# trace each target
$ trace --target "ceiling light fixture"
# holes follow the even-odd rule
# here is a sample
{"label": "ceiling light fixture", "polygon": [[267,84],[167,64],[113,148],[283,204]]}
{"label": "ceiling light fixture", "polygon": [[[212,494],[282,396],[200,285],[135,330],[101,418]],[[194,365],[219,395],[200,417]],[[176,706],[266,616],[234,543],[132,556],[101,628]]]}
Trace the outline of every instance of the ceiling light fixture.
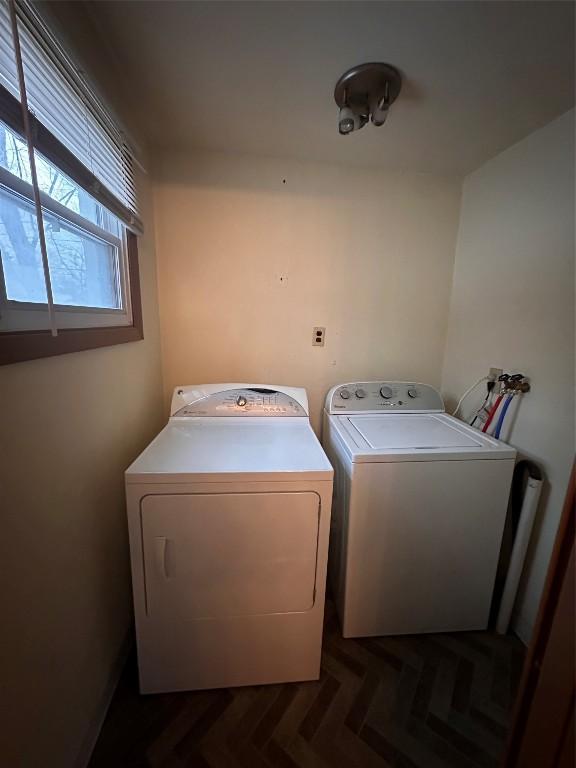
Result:
{"label": "ceiling light fixture", "polygon": [[401,90],[401,76],[397,69],[385,63],[366,63],[350,69],[340,77],[335,87],[334,96],[336,103],[340,109],[338,125],[340,134],[347,135],[364,126],[370,119],[375,126],[382,126],[387,118],[390,105],[395,101]]}

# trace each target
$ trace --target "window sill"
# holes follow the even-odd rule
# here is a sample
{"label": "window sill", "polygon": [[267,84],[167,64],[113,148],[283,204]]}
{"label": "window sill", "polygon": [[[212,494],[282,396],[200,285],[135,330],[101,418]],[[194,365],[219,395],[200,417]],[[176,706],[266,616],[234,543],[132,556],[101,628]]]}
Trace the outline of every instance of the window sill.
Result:
{"label": "window sill", "polygon": [[119,326],[115,327],[80,329],[66,329],[58,331],[58,336],[53,337],[49,331],[28,331],[9,333],[0,333],[0,365],[4,365],[36,359],[142,340],[143,336],[142,330],[134,326]]}

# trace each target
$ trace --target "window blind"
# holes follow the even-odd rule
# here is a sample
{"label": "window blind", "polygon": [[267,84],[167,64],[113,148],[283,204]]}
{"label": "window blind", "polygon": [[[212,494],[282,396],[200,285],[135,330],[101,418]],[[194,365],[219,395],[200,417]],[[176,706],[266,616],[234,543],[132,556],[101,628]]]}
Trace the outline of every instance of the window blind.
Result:
{"label": "window blind", "polygon": [[[40,140],[34,142],[41,154],[52,154],[49,158],[91,194],[137,232],[142,230],[134,172],[135,153],[119,123],[99,97],[81,70],[66,52],[53,32],[29,0],[15,0],[29,108],[38,123],[57,139],[80,163],[87,174],[59,156],[57,142],[51,142],[42,130],[46,152]],[[15,98],[19,99],[18,79],[10,23],[9,9],[6,0],[0,0],[0,82]]]}

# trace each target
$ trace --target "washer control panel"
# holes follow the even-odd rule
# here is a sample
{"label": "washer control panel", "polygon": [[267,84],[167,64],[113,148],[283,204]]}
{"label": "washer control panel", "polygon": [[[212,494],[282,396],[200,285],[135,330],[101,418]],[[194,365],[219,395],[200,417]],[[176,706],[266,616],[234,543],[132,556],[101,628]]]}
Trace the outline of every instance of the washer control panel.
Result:
{"label": "washer control panel", "polygon": [[187,396],[187,388],[177,388],[174,393],[173,406],[176,398],[190,401],[172,413],[172,417],[257,416],[266,417],[307,416],[307,413],[297,398],[289,393],[270,388],[260,387],[238,387],[210,393],[194,392],[193,396]]}
{"label": "washer control panel", "polygon": [[413,382],[384,382],[378,381],[349,383],[335,386],[329,392],[326,401],[326,410],[330,413],[363,412],[444,412],[444,405],[439,392],[429,385]]}

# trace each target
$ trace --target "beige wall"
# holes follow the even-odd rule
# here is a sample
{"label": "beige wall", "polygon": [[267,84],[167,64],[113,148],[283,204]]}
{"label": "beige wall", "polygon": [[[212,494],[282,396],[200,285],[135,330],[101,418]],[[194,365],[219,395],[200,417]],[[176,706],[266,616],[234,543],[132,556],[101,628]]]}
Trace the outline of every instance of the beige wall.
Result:
{"label": "beige wall", "polygon": [[[510,419],[503,437],[517,447],[521,456],[535,460],[548,476],[517,607],[516,627],[522,638],[528,640],[532,629],[566,489],[574,448],[574,114],[573,110],[488,162],[465,180],[442,387],[453,400],[491,366],[523,372],[531,379],[532,390],[520,403],[516,416]],[[476,401],[471,397],[462,413],[468,416]]]}
{"label": "beige wall", "polygon": [[[310,398],[314,426],[318,428],[322,402],[328,388],[336,382],[366,378],[418,379],[439,385],[460,197],[460,184],[453,179],[415,174],[388,174],[264,158],[206,153],[164,155],[155,174],[155,200],[165,401],[176,384],[237,380],[306,386]],[[326,343],[323,349],[311,345],[313,326],[326,326]]]}
{"label": "beige wall", "polygon": [[1,586],[3,610],[1,692],[3,711],[0,746],[3,764],[20,768],[65,768],[72,766],[95,719],[101,714],[102,699],[131,624],[131,604],[123,478],[123,471],[161,425],[161,387],[153,235],[150,224],[140,249],[145,341],[13,365],[0,369],[0,500],[3,529],[0,539]]}
{"label": "beige wall", "polygon": [[87,750],[104,707],[131,624],[132,613],[123,482],[123,471],[161,425],[161,378],[153,222],[148,183],[142,180],[146,235],[139,241],[145,341],[13,365],[0,368],[0,510],[3,528],[0,540],[0,584],[2,611],[0,682],[2,719],[0,730],[0,764],[12,768],[71,768]]}

